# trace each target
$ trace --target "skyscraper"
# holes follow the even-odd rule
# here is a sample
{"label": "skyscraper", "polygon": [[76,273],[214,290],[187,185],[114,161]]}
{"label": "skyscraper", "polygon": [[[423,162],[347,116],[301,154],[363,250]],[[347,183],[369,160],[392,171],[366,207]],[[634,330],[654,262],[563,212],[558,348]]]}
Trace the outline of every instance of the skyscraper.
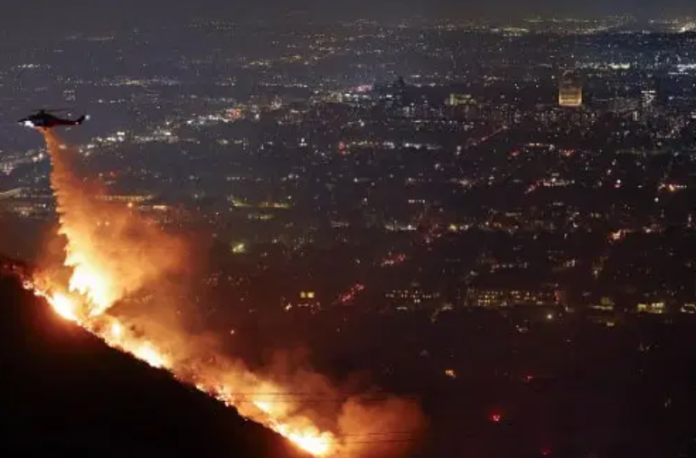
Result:
{"label": "skyscraper", "polygon": [[559,96],[558,94],[559,105],[565,107],[577,107],[582,106],[583,100],[582,84],[576,76],[571,72],[566,72],[562,77],[559,84]]}

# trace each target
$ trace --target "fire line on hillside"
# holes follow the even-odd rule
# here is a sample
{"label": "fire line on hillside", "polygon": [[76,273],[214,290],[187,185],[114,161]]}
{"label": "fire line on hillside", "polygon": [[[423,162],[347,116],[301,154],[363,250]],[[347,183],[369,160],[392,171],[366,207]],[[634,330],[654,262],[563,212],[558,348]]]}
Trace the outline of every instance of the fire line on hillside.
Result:
{"label": "fire line on hillside", "polygon": [[[52,266],[26,280],[24,286],[46,300],[57,314],[103,339],[109,346],[128,353],[156,368],[166,370],[183,383],[190,384],[227,405],[236,408],[240,414],[273,430],[313,456],[380,457],[401,456],[409,451],[424,422],[419,406],[411,401],[391,397],[375,402],[367,402],[359,396],[349,396],[337,406],[321,409],[303,404],[302,399],[283,395],[293,391],[293,386],[316,386],[336,399],[343,396],[319,374],[299,373],[292,377],[261,376],[250,371],[242,361],[218,354],[213,358],[206,358],[214,349],[196,343],[195,338],[174,329],[160,329],[143,326],[141,320],[113,311],[118,303],[147,286],[162,281],[171,273],[176,272],[185,261],[186,244],[182,240],[164,233],[126,207],[119,207],[94,199],[98,184],[87,184],[75,174],[76,150],[67,146],[50,130],[44,128],[43,133],[53,164],[51,183],[57,200],[61,235],[65,238],[65,259],[61,260],[62,266]],[[405,440],[363,440],[375,434],[388,434],[388,431],[413,431]],[[67,283],[57,272],[68,271]]]}

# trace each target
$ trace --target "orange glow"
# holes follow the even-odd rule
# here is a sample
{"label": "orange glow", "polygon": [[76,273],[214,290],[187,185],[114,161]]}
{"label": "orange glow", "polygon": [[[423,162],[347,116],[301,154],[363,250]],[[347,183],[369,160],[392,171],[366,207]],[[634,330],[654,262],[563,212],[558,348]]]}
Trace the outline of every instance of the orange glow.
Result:
{"label": "orange glow", "polygon": [[268,414],[272,413],[271,412],[271,407],[270,403],[264,401],[256,400],[255,399],[254,404],[254,405],[264,412]]}
{"label": "orange glow", "polygon": [[75,304],[67,296],[57,293],[52,296],[48,298],[48,302],[53,308],[56,313],[65,319],[69,321],[77,322],[78,320],[75,309]]}
{"label": "orange glow", "polygon": [[156,368],[161,368],[167,366],[167,362],[163,355],[158,352],[152,345],[146,343],[133,350],[133,355],[138,358],[144,361],[152,366]]}
{"label": "orange glow", "polygon": [[286,425],[279,425],[276,431],[287,438],[299,447],[304,450],[315,456],[327,456],[332,449],[333,441],[333,437],[328,433],[320,433],[318,430],[312,429],[296,432],[292,431],[290,427]]}
{"label": "orange glow", "polygon": [[183,254],[180,241],[166,235],[137,217],[125,206],[120,207],[99,200],[94,197],[104,192],[99,186],[87,184],[72,171],[77,151],[66,146],[49,129],[43,132],[53,163],[51,181],[57,201],[61,224],[59,233],[67,238],[65,266],[73,269],[68,290],[87,299],[84,304],[88,316],[95,317],[101,315],[123,297],[158,279],[178,265]]}
{"label": "orange glow", "polygon": [[[392,427],[399,431],[404,423],[419,426],[422,420],[420,412],[414,405],[398,404],[398,414],[389,406],[364,408],[354,401],[349,409],[327,413],[329,422],[320,417],[315,406],[303,405],[302,398],[268,398],[263,393],[282,394],[292,390],[292,385],[305,387],[304,380],[297,379],[280,383],[273,375],[265,379],[247,369],[243,362],[218,354],[213,358],[181,331],[160,328],[160,316],[153,314],[143,317],[125,312],[114,306],[119,303],[130,304],[129,297],[147,286],[154,286],[166,280],[167,274],[187,263],[182,242],[165,234],[126,207],[116,207],[93,198],[100,193],[75,174],[71,162],[76,153],[47,130],[44,134],[53,163],[52,184],[57,200],[60,219],[60,235],[65,237],[65,258],[59,261],[63,267],[52,266],[48,272],[40,272],[31,280],[25,281],[25,287],[46,300],[58,315],[99,337],[111,347],[127,353],[155,368],[168,370],[176,379],[193,386],[238,411],[244,417],[259,423],[283,436],[299,448],[316,457],[328,457],[346,453],[346,445],[336,433],[349,434],[369,428],[374,418],[381,415],[383,425],[398,419],[399,423]],[[350,458],[359,458],[363,454],[351,451]],[[318,425],[333,425],[334,432]],[[333,388],[321,385],[322,390],[334,392]]]}
{"label": "orange glow", "polygon": [[74,267],[73,275],[70,281],[70,290],[88,297],[93,306],[90,314],[94,316],[103,313],[115,299],[112,295],[111,288],[106,279],[100,276],[97,270],[87,261],[77,255],[73,255],[68,257],[65,265]]}
{"label": "orange glow", "polygon": [[123,333],[123,329],[120,323],[114,322],[111,327],[111,333],[112,337],[116,339],[120,339]]}
{"label": "orange glow", "polygon": [[[171,369],[175,373],[181,369],[172,368],[172,359],[150,342],[145,340],[141,340],[131,335],[118,320],[109,317],[110,323],[104,329],[103,333],[98,332],[100,321],[105,317],[91,316],[81,323],[76,312],[79,298],[72,298],[67,295],[58,293],[50,294],[37,289],[33,283],[28,283],[27,287],[33,289],[38,296],[44,297],[58,315],[69,321],[79,323],[86,329],[98,336],[103,338],[107,344],[130,354],[155,368]],[[258,408],[262,415],[247,415],[252,419],[261,423],[283,436],[300,448],[313,455],[319,457],[329,456],[334,449],[336,442],[335,436],[328,432],[323,432],[311,425],[307,426],[294,426],[289,423],[284,423],[282,412],[276,412],[272,403],[258,399],[252,402]],[[205,384],[195,384],[198,389],[218,399],[228,405],[235,405],[234,401],[229,394],[231,390],[225,388],[214,390]]]}

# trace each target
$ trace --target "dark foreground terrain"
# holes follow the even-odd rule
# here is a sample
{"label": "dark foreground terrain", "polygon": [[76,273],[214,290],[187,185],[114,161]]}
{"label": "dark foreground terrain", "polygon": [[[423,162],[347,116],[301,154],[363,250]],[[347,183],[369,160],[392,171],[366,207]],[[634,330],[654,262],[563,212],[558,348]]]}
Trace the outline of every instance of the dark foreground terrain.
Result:
{"label": "dark foreground terrain", "polygon": [[[282,315],[287,321],[276,327],[260,320],[237,328],[251,347],[261,349],[309,340],[319,367],[324,373],[349,373],[358,369],[367,370],[380,384],[401,393],[417,393],[428,418],[428,440],[418,458],[463,457],[500,458],[696,458],[696,318],[681,317],[673,323],[661,317],[631,317],[612,328],[571,317],[542,323],[529,323],[529,330],[521,334],[514,318],[454,310],[435,322],[417,314],[386,317],[350,314]],[[169,375],[112,350],[93,337],[55,316],[45,305],[26,292],[11,275],[3,279],[0,273],[0,458],[46,455],[116,457],[273,457],[300,456],[293,447],[274,434],[248,421],[203,395],[172,380]],[[402,440],[403,435],[376,428],[377,441]],[[456,378],[443,373],[449,367]],[[328,333],[340,326],[339,334]]]}
{"label": "dark foreground terrain", "polygon": [[0,457],[42,456],[105,457],[272,457],[301,456],[280,437],[251,422],[247,422],[230,410],[201,394],[179,384],[163,372],[152,369],[127,356],[112,350],[93,337],[54,316],[47,307],[22,289],[15,279],[0,276],[0,409],[2,420],[0,435]]}

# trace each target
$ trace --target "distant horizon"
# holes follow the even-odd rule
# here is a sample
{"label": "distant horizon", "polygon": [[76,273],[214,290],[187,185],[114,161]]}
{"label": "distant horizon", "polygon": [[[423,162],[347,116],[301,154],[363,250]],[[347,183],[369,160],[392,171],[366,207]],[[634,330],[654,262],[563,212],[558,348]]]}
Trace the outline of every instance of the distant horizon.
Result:
{"label": "distant horizon", "polygon": [[61,3],[38,0],[29,4],[15,4],[12,13],[4,16],[0,21],[8,27],[10,33],[17,31],[32,32],[66,28],[80,30],[104,27],[126,29],[149,23],[163,24],[201,19],[217,19],[239,23],[264,21],[275,22],[299,21],[322,22],[352,21],[362,19],[389,22],[419,19],[432,20],[449,19],[467,21],[471,20],[510,21],[539,17],[544,19],[561,18],[596,19],[611,16],[631,15],[641,21],[656,20],[671,20],[696,15],[696,2],[684,0],[665,0],[657,4],[648,0],[589,0],[570,4],[553,0],[532,0],[523,4],[513,0],[354,0],[347,2],[308,0],[258,0],[252,4],[219,0],[201,0],[194,2],[152,0],[145,3],[132,0],[123,0],[116,5],[111,2],[76,0],[67,8]]}
{"label": "distant horizon", "polygon": [[48,25],[40,26],[41,34],[37,35],[36,30],[18,21],[0,22],[0,36],[8,37],[13,36],[33,40],[47,37],[57,33],[63,35],[95,35],[115,33],[125,33],[139,30],[154,30],[163,27],[175,27],[207,22],[219,22],[241,27],[266,26],[295,27],[300,28],[308,26],[329,26],[360,22],[373,22],[378,25],[389,26],[412,25],[442,23],[463,25],[480,21],[482,26],[488,25],[493,26],[520,25],[536,19],[542,22],[557,20],[597,21],[625,16],[634,20],[624,25],[636,28],[665,25],[671,22],[696,23],[696,13],[691,16],[684,16],[664,14],[660,16],[642,17],[627,13],[620,13],[589,15],[580,15],[568,13],[542,13],[516,17],[485,14],[467,17],[444,13],[440,16],[416,14],[400,17],[371,17],[356,13],[353,17],[332,17],[321,15],[305,10],[290,10],[282,16],[266,17],[250,14],[243,17],[231,17],[200,14],[177,18],[173,17],[166,20],[157,20],[151,16],[135,21],[114,17],[107,24],[88,21],[84,23],[76,19],[64,21],[58,21]]}

